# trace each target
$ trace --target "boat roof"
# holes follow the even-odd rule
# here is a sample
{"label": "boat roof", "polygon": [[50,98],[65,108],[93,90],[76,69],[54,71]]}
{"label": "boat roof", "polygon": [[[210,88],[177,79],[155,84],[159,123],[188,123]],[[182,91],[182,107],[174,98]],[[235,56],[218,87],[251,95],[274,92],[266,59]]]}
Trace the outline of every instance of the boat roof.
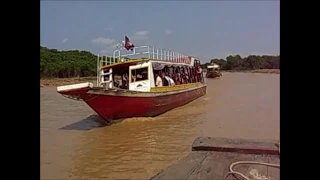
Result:
{"label": "boat roof", "polygon": [[147,61],[150,59],[148,58],[139,58],[137,59],[131,59],[123,61],[121,61],[109,64],[106,65],[101,67],[101,69],[105,69],[113,67],[117,67],[128,66],[136,64],[142,62]]}
{"label": "boat roof", "polygon": [[220,66],[216,64],[211,65],[207,66],[208,69],[213,68],[219,68]]}

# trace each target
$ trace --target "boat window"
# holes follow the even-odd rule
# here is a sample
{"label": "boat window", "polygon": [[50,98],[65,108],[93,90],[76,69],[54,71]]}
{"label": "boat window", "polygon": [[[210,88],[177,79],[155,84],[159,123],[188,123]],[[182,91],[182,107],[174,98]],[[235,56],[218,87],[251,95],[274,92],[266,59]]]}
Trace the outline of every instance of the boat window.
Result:
{"label": "boat window", "polygon": [[113,68],[113,86],[119,88],[124,89],[128,89],[128,85],[129,81],[128,75],[129,71],[129,67],[116,67],[118,68]]}
{"label": "boat window", "polygon": [[148,80],[148,67],[143,67],[145,68],[133,69],[131,71],[131,82],[135,82],[140,81]]}

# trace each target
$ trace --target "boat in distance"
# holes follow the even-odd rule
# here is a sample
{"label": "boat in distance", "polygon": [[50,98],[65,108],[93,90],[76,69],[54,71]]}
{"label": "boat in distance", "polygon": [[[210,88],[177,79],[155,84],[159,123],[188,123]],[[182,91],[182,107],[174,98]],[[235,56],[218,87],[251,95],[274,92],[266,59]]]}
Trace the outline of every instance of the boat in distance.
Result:
{"label": "boat in distance", "polygon": [[148,46],[144,46],[136,47],[127,43],[123,47],[118,49],[113,52],[113,56],[97,56],[97,81],[95,86],[90,82],[60,86],[57,87],[57,92],[66,97],[76,100],[82,100],[96,112],[103,120],[108,121],[134,117],[153,117],[159,115],[177,107],[184,105],[206,94],[207,85],[204,81],[204,77],[200,65],[200,61],[196,58],[167,50]]}
{"label": "boat in distance", "polygon": [[222,74],[220,70],[220,66],[218,64],[214,63],[213,63],[209,65],[208,64],[207,69],[206,78],[214,78],[221,77],[222,75]]}

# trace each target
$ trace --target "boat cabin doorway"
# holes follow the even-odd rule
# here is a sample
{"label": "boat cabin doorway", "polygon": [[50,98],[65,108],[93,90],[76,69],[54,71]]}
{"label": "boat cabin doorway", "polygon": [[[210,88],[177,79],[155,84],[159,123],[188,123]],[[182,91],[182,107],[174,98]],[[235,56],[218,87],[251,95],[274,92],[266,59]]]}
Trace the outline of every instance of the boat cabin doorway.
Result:
{"label": "boat cabin doorway", "polygon": [[123,89],[129,89],[129,66],[126,66],[122,67],[117,67],[113,68],[113,74],[112,72],[113,78],[112,76],[113,82],[113,87]]}

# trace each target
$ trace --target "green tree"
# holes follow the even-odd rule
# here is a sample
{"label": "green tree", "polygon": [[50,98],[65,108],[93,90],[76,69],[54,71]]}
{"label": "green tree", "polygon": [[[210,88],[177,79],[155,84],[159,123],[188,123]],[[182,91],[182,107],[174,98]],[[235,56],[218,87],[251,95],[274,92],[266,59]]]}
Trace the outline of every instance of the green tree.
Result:
{"label": "green tree", "polygon": [[216,63],[219,64],[222,70],[244,70],[265,69],[280,69],[280,55],[276,56],[262,55],[263,56],[257,55],[250,55],[247,57],[243,58],[239,55],[230,56],[226,57],[226,60],[222,59],[211,59],[210,62],[207,62],[203,64],[202,65],[203,68],[206,68],[206,66],[212,63]]}
{"label": "green tree", "polygon": [[71,51],[59,51],[55,49],[49,49],[45,47],[40,46],[40,78],[47,77],[55,77],[62,78],[82,76],[92,76],[96,75],[96,66],[97,56],[87,51],[69,50]]}

